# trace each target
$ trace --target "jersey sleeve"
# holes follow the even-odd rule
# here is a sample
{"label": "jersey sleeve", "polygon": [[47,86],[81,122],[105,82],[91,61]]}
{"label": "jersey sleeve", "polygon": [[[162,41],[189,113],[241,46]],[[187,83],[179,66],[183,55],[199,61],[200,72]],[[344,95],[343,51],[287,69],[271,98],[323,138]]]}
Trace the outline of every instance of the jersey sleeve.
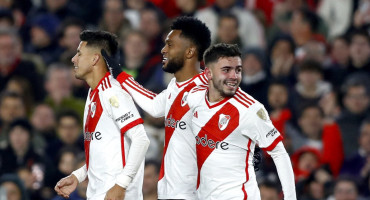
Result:
{"label": "jersey sleeve", "polygon": [[251,107],[251,112],[247,112],[249,116],[243,118],[244,122],[241,123],[246,125],[242,129],[242,134],[255,140],[258,144],[260,148],[265,148],[265,150],[270,151],[283,139],[279,132],[273,125],[266,110],[263,105],[259,104],[254,106],[256,107]]}
{"label": "jersey sleeve", "polygon": [[102,97],[104,106],[110,116],[114,121],[118,128],[124,133],[131,128],[139,124],[144,123],[130,95],[121,90],[110,89],[103,92]]}
{"label": "jersey sleeve", "polygon": [[135,101],[141,108],[152,116],[155,117],[162,117],[165,115],[166,97],[166,90],[165,90],[159,94],[157,94],[148,90],[135,81],[132,76],[125,74],[121,73],[117,78],[117,80],[125,91],[130,94]]}

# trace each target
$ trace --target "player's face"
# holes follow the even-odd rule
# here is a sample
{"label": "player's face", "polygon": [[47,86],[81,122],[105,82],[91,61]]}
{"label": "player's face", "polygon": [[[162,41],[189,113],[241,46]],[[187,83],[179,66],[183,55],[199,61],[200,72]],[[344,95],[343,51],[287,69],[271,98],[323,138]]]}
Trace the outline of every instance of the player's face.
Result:
{"label": "player's face", "polygon": [[233,96],[236,92],[241,82],[242,68],[241,57],[225,57],[221,58],[210,67],[206,72],[210,82],[210,89],[212,89],[216,92],[222,97],[228,97]]}
{"label": "player's face", "polygon": [[94,63],[93,60],[93,54],[91,49],[86,47],[87,42],[83,41],[81,41],[77,49],[77,53],[75,55],[72,59],[72,61],[74,65],[75,76],[77,79],[86,80],[86,75],[87,75],[92,72],[92,67]]}
{"label": "player's face", "polygon": [[181,31],[179,30],[172,30],[167,36],[166,40],[165,41],[165,45],[162,49],[161,52],[163,56],[163,58],[162,62],[163,66],[162,67],[163,71],[170,73],[175,73],[180,70],[181,70],[184,64],[185,53],[186,49],[189,45],[187,40],[184,38],[180,37]]}

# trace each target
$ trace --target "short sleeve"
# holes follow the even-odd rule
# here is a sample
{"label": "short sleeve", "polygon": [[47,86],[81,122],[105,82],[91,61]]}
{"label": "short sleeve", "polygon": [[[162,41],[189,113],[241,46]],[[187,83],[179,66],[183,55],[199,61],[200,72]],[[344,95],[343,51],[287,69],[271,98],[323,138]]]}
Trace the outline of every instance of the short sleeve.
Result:
{"label": "short sleeve", "polygon": [[242,130],[242,134],[256,141],[258,144],[260,148],[265,148],[265,150],[270,151],[283,139],[281,135],[278,130],[274,127],[265,108],[261,105],[258,106],[256,105],[257,106],[248,113],[250,116],[245,117],[245,122],[246,126]]}
{"label": "short sleeve", "polygon": [[108,112],[108,113],[120,130],[124,133],[131,128],[139,124],[143,124],[143,121],[130,95],[121,90],[113,91],[115,90],[111,90],[103,93],[104,104]]}

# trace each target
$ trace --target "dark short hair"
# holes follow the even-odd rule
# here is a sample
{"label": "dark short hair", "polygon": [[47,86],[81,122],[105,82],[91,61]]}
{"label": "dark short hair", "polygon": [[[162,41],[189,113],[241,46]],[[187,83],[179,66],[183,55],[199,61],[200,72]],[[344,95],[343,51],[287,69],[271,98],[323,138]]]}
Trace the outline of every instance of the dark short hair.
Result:
{"label": "dark short hair", "polygon": [[225,13],[221,13],[218,20],[218,26],[220,26],[221,20],[227,18],[227,19],[231,19],[235,21],[236,23],[237,28],[239,28],[239,26],[240,24],[238,19],[237,16],[229,12],[223,12]]}
{"label": "dark short hair", "polygon": [[154,166],[157,173],[161,172],[160,171],[161,166],[159,162],[155,160],[151,159],[150,159],[146,161],[145,162],[145,167],[152,165]]}
{"label": "dark short hair", "polygon": [[204,56],[204,60],[206,67],[209,63],[216,62],[219,58],[226,57],[241,57],[241,52],[237,44],[230,44],[221,43],[213,45],[205,51]]}
{"label": "dark short hair", "polygon": [[300,8],[298,11],[302,16],[303,20],[309,24],[312,31],[314,32],[318,31],[319,26],[320,22],[320,20],[316,13],[313,12],[307,8],[303,7],[304,8]]}
{"label": "dark short hair", "polygon": [[352,42],[354,37],[357,36],[361,36],[365,38],[366,38],[367,41],[370,45],[370,38],[369,34],[366,29],[360,28],[359,29],[355,29],[350,32],[350,42]]}
{"label": "dark short hair", "polygon": [[210,31],[206,25],[198,19],[193,17],[184,16],[176,19],[171,26],[171,30],[180,30],[181,32],[180,36],[181,36],[188,39],[192,42],[193,42],[197,49],[198,56],[198,60],[201,61],[204,53],[211,43],[211,35]]}
{"label": "dark short hair", "polygon": [[15,92],[9,91],[4,91],[4,92],[0,94],[0,106],[3,103],[4,99],[9,98],[17,99],[21,100],[23,104],[25,103],[23,98],[22,97],[22,96]]}
{"label": "dark short hair", "polygon": [[82,31],[83,30],[85,29],[85,25],[83,21],[77,18],[69,17],[71,18],[67,18],[63,21],[58,29],[57,33],[57,37],[60,38],[64,37],[65,31],[68,27],[72,27],[73,26],[80,27]]}
{"label": "dark short hair", "polygon": [[9,125],[9,134],[14,128],[19,127],[20,127],[28,132],[31,137],[33,134],[33,128],[29,121],[28,120],[23,118],[18,118],[20,119],[16,119],[10,123],[12,124]]}
{"label": "dark short hair", "polygon": [[301,118],[305,112],[307,110],[311,108],[317,109],[319,112],[321,117],[324,117],[325,115],[323,109],[318,105],[314,103],[306,103],[304,104],[299,106],[299,110],[300,110],[298,114],[298,118]]}
{"label": "dark short hair", "polygon": [[65,110],[63,111],[62,111],[58,113],[56,119],[57,119],[57,123],[59,126],[61,118],[69,117],[73,118],[77,123],[78,124],[82,123],[79,121],[81,120],[79,114],[73,110]]}
{"label": "dark short hair", "polygon": [[81,41],[83,41],[87,42],[87,47],[93,47],[101,49],[104,49],[108,54],[109,55],[114,55],[117,53],[118,47],[117,36],[111,33],[104,31],[83,30],[85,31],[81,32],[80,37]]}
{"label": "dark short hair", "polygon": [[314,60],[304,60],[299,66],[298,72],[300,73],[301,72],[308,72],[306,71],[321,73],[319,74],[323,74],[323,72],[322,65],[318,62]]}

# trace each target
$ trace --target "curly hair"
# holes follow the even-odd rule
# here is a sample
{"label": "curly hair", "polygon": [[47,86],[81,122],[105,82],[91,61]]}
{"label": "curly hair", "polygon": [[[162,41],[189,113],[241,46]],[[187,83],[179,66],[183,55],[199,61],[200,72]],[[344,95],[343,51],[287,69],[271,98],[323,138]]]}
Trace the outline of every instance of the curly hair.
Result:
{"label": "curly hair", "polygon": [[210,31],[206,25],[198,19],[193,17],[183,16],[176,19],[171,26],[171,30],[180,30],[181,32],[180,36],[184,37],[188,39],[194,43],[197,49],[198,53],[198,59],[200,62],[203,58],[203,55],[206,49],[210,46],[211,42],[211,36]]}

